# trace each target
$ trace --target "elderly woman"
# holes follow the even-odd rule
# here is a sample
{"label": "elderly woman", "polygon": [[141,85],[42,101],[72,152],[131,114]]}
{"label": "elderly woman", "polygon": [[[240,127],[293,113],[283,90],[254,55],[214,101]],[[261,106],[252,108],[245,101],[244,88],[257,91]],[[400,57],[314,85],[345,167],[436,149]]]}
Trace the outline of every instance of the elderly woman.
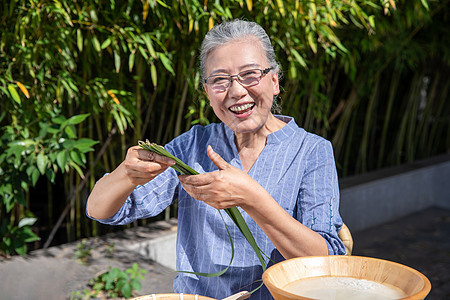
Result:
{"label": "elderly woman", "polygon": [[[135,146],[130,148],[124,161],[115,170],[98,181],[88,200],[87,214],[103,223],[110,224],[127,224],[137,219],[156,216],[178,198],[177,270],[213,273],[224,269],[230,263],[231,247],[224,220],[234,240],[235,256],[230,268],[220,277],[205,277],[179,272],[174,281],[174,292],[198,294],[220,299],[243,290],[251,291],[260,285],[262,267],[254,251],[231,220],[225,215],[223,220],[218,210],[237,206],[247,223],[259,247],[276,262],[286,259],[301,256],[345,254],[344,246],[337,236],[342,224],[338,210],[339,200],[338,184],[332,146],[330,142],[299,127],[292,117],[273,115],[271,109],[274,99],[279,93],[279,69],[271,42],[265,31],[256,23],[238,20],[218,24],[206,35],[201,48],[201,66],[203,85],[215,114],[223,122],[206,126],[196,126],[165,145],[165,149],[202,174],[187,176],[178,174],[170,167],[174,161]],[[252,294],[252,299],[271,299],[268,290],[264,287]]]}

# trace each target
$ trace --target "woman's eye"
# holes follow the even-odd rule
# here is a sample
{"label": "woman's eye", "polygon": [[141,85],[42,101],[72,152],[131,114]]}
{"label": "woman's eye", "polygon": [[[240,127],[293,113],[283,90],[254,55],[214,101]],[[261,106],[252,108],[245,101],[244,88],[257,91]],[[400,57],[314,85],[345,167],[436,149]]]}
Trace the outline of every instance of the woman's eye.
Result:
{"label": "woman's eye", "polygon": [[259,73],[258,70],[249,70],[247,71],[241,72],[240,75],[242,77],[255,77],[260,75],[260,71]]}
{"label": "woman's eye", "polygon": [[226,83],[228,81],[228,77],[224,77],[216,76],[218,77],[214,77],[212,81],[213,84],[217,84],[217,83],[221,84],[222,83]]}

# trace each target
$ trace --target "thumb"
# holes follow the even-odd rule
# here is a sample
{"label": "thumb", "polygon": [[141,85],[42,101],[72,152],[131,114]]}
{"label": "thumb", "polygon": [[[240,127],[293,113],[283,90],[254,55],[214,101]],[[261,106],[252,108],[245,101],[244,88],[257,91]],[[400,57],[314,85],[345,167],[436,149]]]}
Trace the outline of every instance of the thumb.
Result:
{"label": "thumb", "polygon": [[220,169],[218,170],[223,170],[229,168],[230,166],[221,156],[214,151],[210,145],[208,145],[207,149],[207,153],[212,162]]}

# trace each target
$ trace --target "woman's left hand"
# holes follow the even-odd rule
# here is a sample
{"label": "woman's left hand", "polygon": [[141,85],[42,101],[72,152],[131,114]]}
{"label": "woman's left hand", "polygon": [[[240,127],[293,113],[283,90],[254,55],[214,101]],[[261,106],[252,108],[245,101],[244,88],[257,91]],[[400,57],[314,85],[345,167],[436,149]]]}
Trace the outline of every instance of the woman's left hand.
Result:
{"label": "woman's left hand", "polygon": [[196,175],[180,175],[179,179],[187,193],[196,199],[204,202],[217,209],[224,209],[236,206],[240,206],[245,209],[245,206],[250,205],[249,201],[254,198],[251,196],[256,193],[262,187],[245,172],[227,163],[220,155],[213,151],[212,147],[208,145],[207,150],[208,156],[219,169],[218,171]]}

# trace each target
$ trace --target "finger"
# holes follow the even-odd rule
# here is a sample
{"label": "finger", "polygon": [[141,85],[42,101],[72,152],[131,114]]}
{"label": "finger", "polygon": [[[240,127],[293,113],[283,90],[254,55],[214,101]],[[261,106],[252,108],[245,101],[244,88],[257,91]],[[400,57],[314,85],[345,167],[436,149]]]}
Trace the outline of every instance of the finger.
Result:
{"label": "finger", "polygon": [[174,165],[176,162],[172,159],[165,156],[160,155],[151,151],[150,151],[142,149],[138,150],[138,158],[145,161],[150,161],[169,166]]}
{"label": "finger", "polygon": [[203,186],[211,184],[214,180],[215,177],[213,175],[214,171],[213,173],[208,173],[196,175],[180,175],[178,176],[180,181],[183,185],[198,186]]}
{"label": "finger", "polygon": [[214,151],[210,145],[208,145],[207,149],[207,153],[212,162],[220,169],[218,170],[223,170],[229,168],[230,166],[221,156]]}

